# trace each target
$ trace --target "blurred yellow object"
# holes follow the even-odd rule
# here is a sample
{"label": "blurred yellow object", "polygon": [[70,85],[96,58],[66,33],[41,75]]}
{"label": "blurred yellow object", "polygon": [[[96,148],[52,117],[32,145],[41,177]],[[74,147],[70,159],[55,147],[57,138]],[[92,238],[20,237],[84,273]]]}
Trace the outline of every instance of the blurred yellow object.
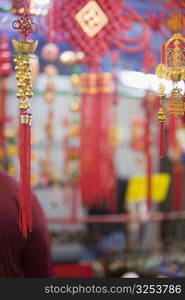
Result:
{"label": "blurred yellow object", "polygon": [[70,78],[71,82],[71,84],[74,88],[82,86],[81,85],[81,76],[78,74],[72,74]]}
{"label": "blurred yellow object", "polygon": [[36,186],[39,182],[39,177],[36,173],[32,173],[31,176],[31,184],[32,186]]}
{"label": "blurred yellow object", "polygon": [[17,134],[17,129],[7,128],[6,128],[4,132],[5,138],[8,138],[6,139],[10,138],[14,138]]}
{"label": "blurred yellow object", "polygon": [[38,138],[37,133],[35,130],[32,130],[31,135],[31,143],[32,145],[38,142]]}
{"label": "blurred yellow object", "polygon": [[80,132],[80,128],[78,124],[74,125],[71,125],[69,129],[69,135],[74,137],[75,136],[79,136]]}
{"label": "blurred yellow object", "polygon": [[14,177],[16,174],[16,170],[14,165],[12,164],[10,164],[8,168],[8,171],[9,175]]}
{"label": "blurred yellow object", "polygon": [[17,156],[18,151],[17,146],[18,145],[16,145],[12,144],[14,145],[9,145],[7,148],[7,152],[8,156]]}
{"label": "blurred yellow object", "polygon": [[[139,176],[134,176],[130,179],[127,190],[126,195],[126,201],[134,203],[137,203],[146,199],[147,197],[147,180],[146,176],[138,175]],[[154,202],[158,202],[159,203],[164,201],[168,192],[171,176],[167,173],[161,173],[159,174],[154,174],[152,177],[152,198]]]}
{"label": "blurred yellow object", "polygon": [[111,142],[113,145],[114,146],[118,147],[122,145],[123,141],[123,133],[121,128],[116,127],[112,127],[109,132],[110,136]]}
{"label": "blurred yellow object", "polygon": [[38,158],[37,152],[32,150],[31,153],[31,160],[32,164],[37,162]]}
{"label": "blurred yellow object", "polygon": [[4,149],[2,148],[4,147],[0,147],[0,160],[3,160],[5,153]]}
{"label": "blurred yellow object", "polygon": [[77,99],[76,97],[70,105],[70,110],[74,112],[78,112],[80,107],[79,101],[78,97]]}

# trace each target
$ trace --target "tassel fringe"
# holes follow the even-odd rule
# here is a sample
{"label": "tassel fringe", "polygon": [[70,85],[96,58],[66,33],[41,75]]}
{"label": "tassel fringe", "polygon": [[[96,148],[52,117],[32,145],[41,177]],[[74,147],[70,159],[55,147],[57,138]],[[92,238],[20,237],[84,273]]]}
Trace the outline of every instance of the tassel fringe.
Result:
{"label": "tassel fringe", "polygon": [[20,182],[21,186],[20,195],[20,207],[19,222],[20,230],[24,238],[28,238],[28,233],[31,232],[32,228],[32,205],[31,201],[30,178],[30,159],[31,129],[31,125],[32,115],[29,113],[21,113],[20,116],[19,149],[20,171]]}

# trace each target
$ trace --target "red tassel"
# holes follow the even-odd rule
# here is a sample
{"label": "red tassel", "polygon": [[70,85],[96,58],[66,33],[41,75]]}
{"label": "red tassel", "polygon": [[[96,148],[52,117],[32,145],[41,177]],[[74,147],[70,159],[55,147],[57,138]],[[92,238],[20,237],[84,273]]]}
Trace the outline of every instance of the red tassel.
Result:
{"label": "red tassel", "polygon": [[30,151],[31,129],[31,125],[32,115],[29,113],[22,113],[21,111],[20,117],[19,140],[19,149],[20,171],[20,181],[21,185],[20,196],[20,218],[19,220],[20,230],[24,238],[28,238],[28,233],[31,232],[32,228],[32,205],[31,201],[30,180]]}
{"label": "red tassel", "polygon": [[166,48],[165,50],[165,45],[163,42],[161,49],[161,63],[164,64],[165,64],[165,56]]}
{"label": "red tassel", "polygon": [[183,176],[182,169],[180,165],[176,165],[175,167],[174,165],[173,171],[172,188],[172,211],[181,211],[182,205],[182,192],[183,180]]}
{"label": "red tassel", "polygon": [[160,158],[163,158],[164,156],[165,149],[164,144],[164,122],[160,122],[160,139],[159,146]]}

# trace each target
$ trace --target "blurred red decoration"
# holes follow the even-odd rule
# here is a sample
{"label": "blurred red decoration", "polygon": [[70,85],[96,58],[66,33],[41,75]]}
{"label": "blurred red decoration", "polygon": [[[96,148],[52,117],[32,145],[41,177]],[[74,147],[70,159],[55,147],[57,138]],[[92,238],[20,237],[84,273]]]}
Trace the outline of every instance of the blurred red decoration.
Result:
{"label": "blurred red decoration", "polygon": [[[84,74],[82,83],[81,114],[81,128],[80,132],[81,138],[80,161],[81,168],[80,183],[83,201],[88,206],[103,206],[113,210],[115,209],[116,189],[116,178],[114,166],[114,150],[111,145],[109,133],[111,125],[110,117],[113,103],[110,88],[112,84],[112,78],[110,74],[102,74],[100,67],[101,57],[108,54],[109,50],[112,48],[132,53],[143,50],[149,42],[150,37],[147,25],[139,14],[133,9],[128,6],[122,1],[108,0],[87,1],[87,0],[70,1],[66,0],[59,1],[53,0],[46,22],[43,23],[41,17],[39,27],[45,34],[48,38],[50,42],[66,41],[74,47],[75,52],[83,51],[84,55],[83,62],[87,64],[91,73]],[[114,104],[117,104],[117,83],[114,77]],[[131,37],[131,32],[134,32],[136,26],[140,26],[140,30],[137,36]]]}
{"label": "blurred red decoration", "polygon": [[10,61],[11,56],[9,51],[8,50],[9,46],[8,43],[7,38],[4,34],[0,39],[0,151],[1,155],[0,156],[0,160],[4,159],[6,155],[6,148],[5,133],[5,129],[6,123],[8,120],[6,109],[7,86],[6,82],[6,78],[10,75],[12,71],[12,67]]}
{"label": "blurred red decoration", "polygon": [[87,206],[92,206],[105,207],[111,211],[115,211],[115,192],[116,186],[115,182],[114,151],[115,150],[112,146],[109,134],[111,125],[112,99],[110,90],[111,80],[111,74],[106,73],[94,74],[96,73],[82,74],[82,88],[81,111],[81,129],[80,133],[81,137],[81,150],[80,154],[81,158],[80,171],[81,171],[80,182],[82,194],[82,199]]}
{"label": "blurred red decoration", "polygon": [[140,118],[134,118],[131,124],[131,145],[132,149],[136,151],[143,152],[145,149],[145,131],[146,121],[144,119]]}
{"label": "blurred red decoration", "polygon": [[48,77],[52,77],[58,74],[58,71],[55,65],[50,64],[46,66],[44,70],[44,72]]}
{"label": "blurred red decoration", "polygon": [[147,17],[146,20],[148,25],[154,30],[160,32],[160,33],[165,39],[169,38],[171,34],[173,34],[177,32],[184,32],[185,30],[185,23],[184,19],[185,7],[185,2],[180,0],[171,0],[165,2],[164,6],[159,15],[155,13],[151,12]]}
{"label": "blurred red decoration", "polygon": [[0,42],[0,78],[4,78],[10,75],[12,71],[12,67],[10,62],[11,56],[10,52],[8,50],[9,47],[8,42],[6,36],[2,36]]}
{"label": "blurred red decoration", "polygon": [[42,56],[46,61],[51,62],[52,62],[58,59],[59,55],[59,50],[58,46],[54,43],[49,43],[45,45],[42,49]]}
{"label": "blurred red decoration", "polygon": [[[48,36],[50,41],[68,41],[73,47],[74,45],[76,51],[82,51],[85,55],[85,60],[91,68],[95,65],[99,64],[99,57],[107,54],[110,48],[111,47],[115,47],[127,52],[132,53],[142,50],[149,39],[149,34],[147,26],[141,16],[133,9],[125,4],[124,1],[117,1],[116,6],[114,0],[108,0],[86,1],[88,0],[70,1],[67,0],[59,1],[54,0],[49,13],[47,22],[48,26],[47,27],[42,23],[42,19],[40,17],[40,29]],[[105,16],[107,17],[108,21],[106,25],[92,37],[89,37],[77,21],[76,16],[85,6],[87,3],[95,2],[100,8]],[[136,23],[141,25],[141,33],[135,37],[129,38],[128,31],[133,30]],[[99,26],[98,21],[102,19],[96,13],[96,21],[91,19],[91,23],[88,27],[93,27],[94,24]],[[88,16],[87,14],[84,18]]]}

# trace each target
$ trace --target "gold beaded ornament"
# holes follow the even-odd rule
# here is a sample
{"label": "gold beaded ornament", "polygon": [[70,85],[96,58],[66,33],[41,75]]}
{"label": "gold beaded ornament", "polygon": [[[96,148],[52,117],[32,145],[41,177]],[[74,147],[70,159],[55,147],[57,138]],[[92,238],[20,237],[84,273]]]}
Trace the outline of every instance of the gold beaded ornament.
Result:
{"label": "gold beaded ornament", "polygon": [[[161,52],[162,56],[162,63],[156,66],[156,74],[160,79],[173,80],[173,88],[170,95],[169,100],[169,104],[167,108],[170,115],[179,116],[183,116],[185,112],[185,107],[183,101],[184,96],[181,89],[178,86],[178,82],[185,79],[185,37],[180,33],[175,33],[166,43],[162,44]],[[161,114],[161,106],[158,113]],[[159,89],[159,99],[160,97],[160,88]],[[165,95],[164,87],[163,92]],[[161,121],[160,117],[157,118]],[[162,121],[165,121],[164,117]],[[166,97],[163,97],[163,101],[164,99]]]}
{"label": "gold beaded ornament", "polygon": [[28,100],[33,96],[31,80],[30,58],[29,54],[34,53],[35,50],[37,46],[37,41],[33,42],[26,42],[22,41],[12,40],[13,45],[15,50],[17,54],[14,59],[16,75],[17,85],[19,90],[18,91],[17,95],[16,95],[19,100],[19,107],[20,109],[25,111],[29,109],[30,105]]}
{"label": "gold beaded ornament", "polygon": [[32,117],[31,113],[27,112],[30,106],[29,99],[33,96],[31,80],[30,55],[35,52],[37,45],[38,41],[32,41],[28,40],[28,35],[37,31],[37,25],[33,21],[31,17],[29,17],[26,8],[28,5],[27,1],[24,1],[25,5],[25,12],[24,16],[20,17],[13,21],[12,25],[14,29],[17,29],[24,40],[17,40],[13,39],[12,42],[14,48],[16,52],[16,56],[14,58],[16,76],[18,91],[16,95],[19,101],[20,116],[19,125],[19,151],[20,173],[20,206],[19,225],[21,233],[24,238],[27,238],[30,231],[32,231],[32,200],[30,188],[30,171],[31,167],[30,163],[31,159],[31,125]]}

